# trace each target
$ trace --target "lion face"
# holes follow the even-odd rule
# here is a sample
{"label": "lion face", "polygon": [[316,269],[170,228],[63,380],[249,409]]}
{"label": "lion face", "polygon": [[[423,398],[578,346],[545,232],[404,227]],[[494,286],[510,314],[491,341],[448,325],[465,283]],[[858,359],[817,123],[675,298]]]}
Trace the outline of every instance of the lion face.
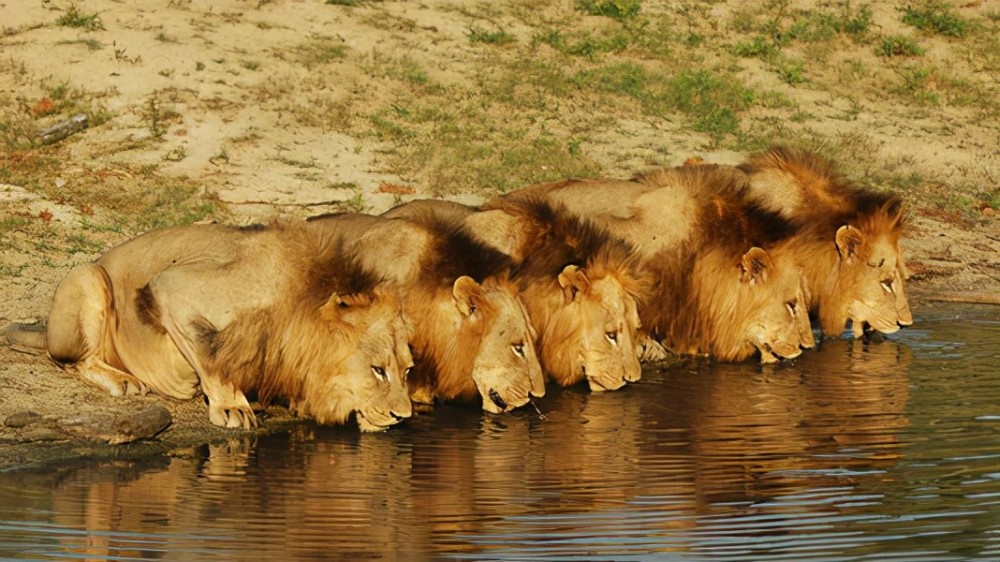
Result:
{"label": "lion face", "polygon": [[[773,255],[755,246],[742,257],[740,287],[737,292],[735,315],[732,319],[733,325],[739,328],[732,334],[733,344],[741,337],[744,350],[756,349],[760,354],[762,364],[796,357],[801,354],[803,348],[813,348],[815,344],[808,316],[807,296],[804,277],[789,257]],[[729,356],[732,359],[740,359],[750,355],[746,351]],[[725,358],[725,353],[719,353],[720,358]]]}
{"label": "lion face", "polygon": [[835,288],[836,296],[851,323],[854,337],[860,337],[867,327],[889,334],[898,331],[901,326],[911,325],[913,320],[904,289],[905,266],[901,259],[897,245],[887,236],[869,237],[857,228],[844,225],[837,231],[836,242],[840,257],[838,276]]}
{"label": "lion face", "polygon": [[598,278],[590,276],[586,270],[570,264],[559,274],[558,281],[563,293],[560,302],[550,302],[554,309],[549,311],[549,319],[542,331],[540,342],[543,366],[553,379],[565,386],[586,379],[592,391],[615,390],[642,377],[637,344],[640,321],[635,300],[616,277],[609,275]]}
{"label": "lion face", "polygon": [[354,412],[361,431],[381,431],[411,416],[412,408],[407,386],[407,376],[413,365],[409,344],[414,329],[403,315],[401,301],[394,292],[380,289],[371,297],[333,296],[320,313],[326,340],[314,347],[330,356],[324,364],[334,365],[337,372],[315,373],[307,379],[303,403],[295,406],[309,414],[319,423],[341,423]]}
{"label": "lion face", "polygon": [[[467,345],[475,351],[471,369],[471,377],[483,400],[483,409],[492,413],[502,413],[526,404],[531,396],[540,397],[545,393],[543,374],[534,343],[535,336],[525,308],[513,284],[490,279],[479,285],[469,277],[462,277],[455,283],[454,294],[460,316],[459,321],[464,327],[459,329],[469,334],[479,333],[478,344]],[[460,335],[453,343],[455,347],[467,347]]]}

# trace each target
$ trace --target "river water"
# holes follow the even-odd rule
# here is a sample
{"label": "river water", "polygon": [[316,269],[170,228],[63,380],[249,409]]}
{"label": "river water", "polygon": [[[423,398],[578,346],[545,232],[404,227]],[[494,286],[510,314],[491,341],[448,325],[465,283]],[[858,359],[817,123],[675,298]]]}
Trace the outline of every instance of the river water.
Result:
{"label": "river water", "polygon": [[302,426],[287,434],[204,447],[146,461],[80,462],[53,470],[0,473],[0,558],[127,560],[664,560],[725,561],[792,560],[895,561],[1000,560],[1000,307],[924,307],[913,326],[881,342],[830,340],[795,361],[772,368],[691,361],[680,366],[648,369],[640,382],[614,393],[591,394],[582,388],[552,390],[535,405],[507,416],[489,416],[467,407],[442,406],[384,434],[362,435],[351,429]]}

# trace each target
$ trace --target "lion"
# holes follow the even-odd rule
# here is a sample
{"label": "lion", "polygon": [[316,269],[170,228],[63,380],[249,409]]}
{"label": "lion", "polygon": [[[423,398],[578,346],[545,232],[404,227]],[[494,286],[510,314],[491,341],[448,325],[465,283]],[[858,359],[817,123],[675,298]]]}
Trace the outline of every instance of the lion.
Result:
{"label": "lion", "polygon": [[740,180],[740,173],[699,165],[639,174],[631,181],[603,179],[573,179],[532,186],[507,194],[507,198],[544,197],[593,220],[632,245],[638,253],[641,266],[652,279],[652,289],[637,303],[641,324],[664,346],[677,354],[706,354],[723,361],[742,361],[758,353],[762,362],[768,363],[795,357],[815,344],[804,303],[806,299],[801,271],[783,246],[772,244],[788,226],[773,214],[746,203],[729,190],[713,188],[715,184]]}
{"label": "lion", "polygon": [[209,420],[217,426],[249,429],[259,424],[245,394],[254,391],[263,404],[273,400],[287,401],[293,410],[322,424],[342,424],[354,413],[361,431],[379,431],[412,416],[406,381],[413,363],[408,345],[413,328],[403,314],[400,293],[361,265],[337,237],[317,237],[301,225],[276,223],[268,226],[234,227],[219,225],[194,225],[154,230],[117,246],[92,263],[75,267],[57,287],[47,322],[46,347],[52,359],[114,395],[154,393],[178,399],[191,399],[200,391],[207,397]]}
{"label": "lion", "polygon": [[394,282],[402,290],[404,310],[414,323],[413,350],[416,365],[409,379],[411,398],[417,403],[431,403],[436,398],[444,400],[472,400],[479,396],[486,411],[499,414],[527,404],[531,397],[544,397],[545,385],[527,313],[509,276],[513,263],[508,257],[476,241],[443,218],[426,216],[415,219],[379,217],[355,213],[343,213],[310,218],[306,226],[319,232],[329,229],[349,231],[351,242],[366,266]]}
{"label": "lion", "polygon": [[586,380],[592,391],[614,390],[641,377],[638,346],[639,319],[636,300],[645,287],[635,254],[630,246],[590,221],[567,212],[562,206],[538,198],[529,200],[494,200],[478,209],[451,202],[419,199],[390,211],[393,216],[418,217],[433,213],[459,225],[478,239],[509,256],[518,264],[511,278],[517,286],[535,331],[543,370],[557,385],[568,386]]}
{"label": "lion", "polygon": [[903,226],[903,202],[897,195],[876,192],[853,185],[836,172],[832,163],[808,151],[774,147],[768,151],[750,156],[739,168],[748,174],[747,199],[775,212],[795,224],[797,228],[790,241],[808,280],[811,312],[817,316],[822,333],[838,337],[849,322],[854,337],[860,337],[868,327],[888,335],[913,323],[913,317],[905,294],[904,281],[908,275],[898,244]]}

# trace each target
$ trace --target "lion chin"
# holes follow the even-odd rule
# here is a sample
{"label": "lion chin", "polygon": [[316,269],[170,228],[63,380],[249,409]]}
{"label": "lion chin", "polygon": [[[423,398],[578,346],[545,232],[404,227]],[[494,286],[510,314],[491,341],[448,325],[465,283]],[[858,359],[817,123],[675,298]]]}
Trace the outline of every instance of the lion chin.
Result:
{"label": "lion chin", "polygon": [[360,411],[356,412],[356,418],[359,428],[363,432],[367,432],[371,433],[378,432],[382,432],[404,420],[402,417],[388,417],[373,413],[366,414]]}
{"label": "lion chin", "polygon": [[755,343],[754,345],[760,353],[761,360],[761,364],[771,364],[779,362],[782,360],[789,360],[798,357],[802,352],[802,348],[796,345],[788,344],[784,342],[772,342],[768,343]]}

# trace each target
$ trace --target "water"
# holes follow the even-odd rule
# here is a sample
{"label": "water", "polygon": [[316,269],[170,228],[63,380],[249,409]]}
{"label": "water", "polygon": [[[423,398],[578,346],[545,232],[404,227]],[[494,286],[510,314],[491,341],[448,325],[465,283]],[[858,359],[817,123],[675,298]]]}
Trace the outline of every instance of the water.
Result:
{"label": "water", "polygon": [[463,407],[441,407],[383,435],[358,435],[355,430],[302,426],[290,434],[200,448],[142,462],[80,462],[50,470],[0,473],[0,558],[129,560],[140,559],[193,560],[745,560],[899,561],[1000,560],[1000,373],[996,350],[1000,340],[1000,308],[951,307],[927,308],[915,325],[883,342],[828,341],[793,363],[772,368],[692,362],[670,370],[647,370],[642,381],[619,392],[593,395],[582,389],[554,390],[533,408],[497,418]]}

